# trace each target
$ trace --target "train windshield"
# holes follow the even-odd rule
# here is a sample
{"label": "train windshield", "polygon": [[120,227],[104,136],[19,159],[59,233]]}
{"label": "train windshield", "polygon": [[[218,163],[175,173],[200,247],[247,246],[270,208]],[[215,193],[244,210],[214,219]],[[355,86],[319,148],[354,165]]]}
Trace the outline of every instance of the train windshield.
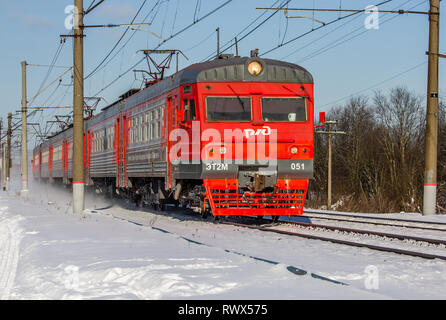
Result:
{"label": "train windshield", "polygon": [[208,121],[252,121],[251,99],[247,97],[206,97],[206,112]]}
{"label": "train windshield", "polygon": [[294,122],[302,122],[307,120],[306,103],[305,98],[299,97],[278,97],[280,98],[272,97],[263,97],[262,100],[262,119],[265,121]]}

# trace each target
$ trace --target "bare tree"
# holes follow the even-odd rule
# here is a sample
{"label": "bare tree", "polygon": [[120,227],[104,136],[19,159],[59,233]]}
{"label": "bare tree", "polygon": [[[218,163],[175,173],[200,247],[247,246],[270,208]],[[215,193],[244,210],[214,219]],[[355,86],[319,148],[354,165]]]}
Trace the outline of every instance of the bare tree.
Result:
{"label": "bare tree", "polygon": [[368,103],[367,97],[362,96],[352,98],[345,106],[335,109],[329,116],[339,120],[339,129],[348,133],[344,136],[340,136],[336,137],[334,151],[335,149],[336,169],[338,172],[342,172],[349,184],[348,189],[356,195],[365,194],[377,191],[372,189],[374,174],[370,169],[374,169],[371,165],[373,162],[370,145],[373,141],[373,137],[376,129],[373,112]]}
{"label": "bare tree", "polygon": [[406,209],[415,204],[419,195],[419,179],[417,179],[417,172],[419,176],[420,155],[418,151],[422,124],[422,118],[420,98],[403,87],[398,87],[391,90],[388,98],[380,92],[376,92],[374,97],[375,109],[375,113],[378,124],[382,129],[381,135],[378,137],[383,149],[387,161],[388,169],[388,183],[387,188],[392,196],[399,199],[400,209]]}
{"label": "bare tree", "polygon": [[[363,210],[381,212],[398,210],[419,211],[421,206],[424,165],[424,156],[425,118],[421,100],[417,95],[403,87],[396,87],[386,95],[381,92],[376,92],[371,102],[364,96],[351,98],[345,105],[332,109],[326,117],[331,120],[339,120],[338,130],[346,131],[346,135],[333,136],[333,197],[335,201],[343,198],[345,204],[340,210]],[[311,184],[311,195],[317,195],[319,205],[325,202],[327,175],[327,135],[315,135],[315,179]],[[446,124],[445,105],[440,103],[439,136],[439,203],[446,205],[446,137]],[[317,204],[312,199],[310,204]]]}

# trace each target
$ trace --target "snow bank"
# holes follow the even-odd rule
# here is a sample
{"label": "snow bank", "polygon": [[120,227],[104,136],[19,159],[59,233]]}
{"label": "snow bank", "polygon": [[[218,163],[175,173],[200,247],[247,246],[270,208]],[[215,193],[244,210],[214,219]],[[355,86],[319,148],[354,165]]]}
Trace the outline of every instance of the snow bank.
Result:
{"label": "snow bank", "polygon": [[[163,214],[116,205],[94,195],[87,195],[87,209],[83,215],[72,215],[69,190],[61,190],[49,185],[31,184],[30,196],[26,199],[15,194],[18,188],[0,194],[0,295],[2,299],[372,299],[403,298],[446,298],[446,264],[442,261],[430,261],[292,237],[265,233],[236,227],[205,222],[194,216],[180,213],[173,208]],[[312,277],[311,273],[349,284],[345,286]],[[309,272],[302,276],[289,271],[289,265]],[[368,273],[374,266],[379,272],[378,279]]]}

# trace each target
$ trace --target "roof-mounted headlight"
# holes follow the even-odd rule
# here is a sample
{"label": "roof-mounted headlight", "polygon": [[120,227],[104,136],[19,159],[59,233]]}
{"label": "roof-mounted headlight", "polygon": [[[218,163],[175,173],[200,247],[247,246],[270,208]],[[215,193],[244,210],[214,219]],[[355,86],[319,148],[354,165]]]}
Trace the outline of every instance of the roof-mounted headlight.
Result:
{"label": "roof-mounted headlight", "polygon": [[256,76],[260,74],[262,72],[263,68],[261,63],[257,61],[253,61],[249,63],[248,67],[248,71],[251,75]]}

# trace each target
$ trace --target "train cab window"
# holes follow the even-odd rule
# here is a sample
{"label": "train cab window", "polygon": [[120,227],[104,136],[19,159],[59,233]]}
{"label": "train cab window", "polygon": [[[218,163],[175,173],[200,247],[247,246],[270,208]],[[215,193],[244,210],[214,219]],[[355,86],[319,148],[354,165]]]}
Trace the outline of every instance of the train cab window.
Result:
{"label": "train cab window", "polygon": [[196,100],[191,99],[189,100],[185,100],[183,101],[184,105],[184,110],[185,114],[184,117],[184,121],[191,121],[196,120],[195,101]]}
{"label": "train cab window", "polygon": [[292,122],[301,122],[307,120],[306,103],[305,98],[295,97],[277,98],[264,97],[262,100],[262,119],[265,121]]}
{"label": "train cab window", "polygon": [[206,97],[206,112],[208,121],[252,121],[251,99],[247,97]]}

